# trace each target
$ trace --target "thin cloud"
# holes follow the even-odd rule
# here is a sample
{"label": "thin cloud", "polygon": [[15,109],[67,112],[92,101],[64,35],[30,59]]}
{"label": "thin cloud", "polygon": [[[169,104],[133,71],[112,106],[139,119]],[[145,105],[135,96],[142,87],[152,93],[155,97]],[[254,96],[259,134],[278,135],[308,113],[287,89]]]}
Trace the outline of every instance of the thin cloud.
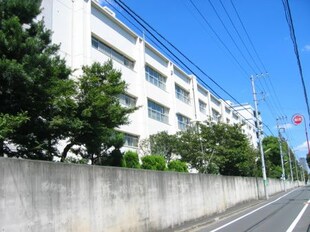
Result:
{"label": "thin cloud", "polygon": [[[293,126],[293,124],[289,123],[285,124],[281,124],[279,127],[282,129],[288,130],[292,128]],[[276,126],[274,126],[274,129],[278,129],[278,127]],[[283,132],[282,130],[281,132]]]}
{"label": "thin cloud", "polygon": [[307,143],[307,141],[306,141],[301,144],[294,148],[294,150],[301,152],[307,152],[308,148]]}
{"label": "thin cloud", "polygon": [[306,45],[305,45],[302,50],[304,52],[310,52],[310,44]]}
{"label": "thin cloud", "polygon": [[286,129],[286,130],[292,128],[293,126],[293,124],[289,123],[285,124],[281,126]]}

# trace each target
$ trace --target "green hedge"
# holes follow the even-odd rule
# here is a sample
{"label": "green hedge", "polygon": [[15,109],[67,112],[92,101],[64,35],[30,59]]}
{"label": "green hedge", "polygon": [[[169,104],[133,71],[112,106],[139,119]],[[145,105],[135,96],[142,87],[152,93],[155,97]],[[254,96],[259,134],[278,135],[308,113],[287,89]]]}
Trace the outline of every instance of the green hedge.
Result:
{"label": "green hedge", "polygon": [[141,167],[142,169],[157,170],[163,171],[166,170],[166,162],[164,157],[159,155],[151,155],[147,156],[144,156],[142,159],[142,163]]}

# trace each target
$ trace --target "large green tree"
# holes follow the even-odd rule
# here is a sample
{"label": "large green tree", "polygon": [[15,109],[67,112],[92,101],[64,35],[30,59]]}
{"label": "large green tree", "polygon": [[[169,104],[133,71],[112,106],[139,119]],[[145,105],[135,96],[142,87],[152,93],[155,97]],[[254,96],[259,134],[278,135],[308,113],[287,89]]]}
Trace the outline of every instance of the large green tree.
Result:
{"label": "large green tree", "polygon": [[7,155],[20,155],[24,157],[39,159],[51,159],[57,153],[54,145],[57,143],[58,139],[62,137],[64,122],[71,122],[64,113],[70,111],[67,107],[74,107],[75,104],[71,96],[75,91],[74,82],[68,78],[71,72],[65,65],[65,61],[57,55],[58,46],[51,44],[51,32],[45,29],[42,21],[38,21],[36,18],[40,12],[41,1],[37,0],[28,1],[14,0],[0,0],[0,7],[0,110],[2,116],[9,117],[17,122],[12,130],[7,133],[3,139],[0,139],[1,155],[3,155],[4,142],[9,141],[15,144],[18,152],[14,153],[7,150]]}
{"label": "large green tree", "polygon": [[163,131],[156,134],[151,135],[148,140],[143,141],[144,145],[145,146],[149,147],[150,151],[148,151],[152,154],[156,154],[164,156],[167,162],[170,162],[172,158],[175,153],[177,145],[177,139],[176,135],[171,135],[166,132],[167,131]]}
{"label": "large green tree", "polygon": [[256,151],[251,146],[246,136],[242,133],[240,125],[231,125],[221,123],[217,124],[204,125],[200,124],[193,128],[190,128],[186,131],[179,133],[179,142],[177,151],[184,161],[188,162],[191,166],[191,167],[196,169],[200,172],[226,175],[249,176],[254,175],[253,172],[255,164]]}
{"label": "large green tree", "polygon": [[[265,152],[265,156],[266,170],[267,176],[271,178],[280,178],[282,175],[281,154],[280,156],[280,142],[281,142],[283,158],[284,165],[285,175],[286,178],[290,178],[290,165],[292,166],[293,176],[294,174],[294,167],[296,164],[296,159],[294,153],[289,147],[287,143],[283,138],[279,141],[279,138],[274,136],[268,136],[263,139],[263,148]],[[290,153],[290,157],[288,156]]]}
{"label": "large green tree", "polygon": [[[83,66],[83,74],[80,78],[78,84],[78,94],[76,98],[77,109],[74,117],[75,125],[68,136],[69,141],[62,153],[62,160],[65,159],[70,148],[74,145],[84,145],[88,151],[83,157],[91,159],[93,164],[115,164],[109,158],[113,153],[114,157],[118,156],[119,166],[121,161],[120,150],[124,141],[122,134],[113,129],[122,125],[127,124],[129,114],[136,110],[136,107],[125,107],[120,104],[119,99],[119,95],[125,93],[127,85],[121,78],[121,72],[113,68],[112,60],[103,64],[94,63],[90,66]],[[110,147],[114,147],[114,153],[110,152]]]}

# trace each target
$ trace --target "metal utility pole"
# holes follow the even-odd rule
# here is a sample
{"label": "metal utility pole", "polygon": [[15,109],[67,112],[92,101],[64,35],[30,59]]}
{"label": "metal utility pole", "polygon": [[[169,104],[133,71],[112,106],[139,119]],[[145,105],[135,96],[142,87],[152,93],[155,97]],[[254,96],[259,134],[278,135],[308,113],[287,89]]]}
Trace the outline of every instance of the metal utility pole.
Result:
{"label": "metal utility pole", "polygon": [[298,167],[298,163],[297,158],[294,153],[295,166],[296,176],[298,183],[299,181],[298,169],[297,165]]}
{"label": "metal utility pole", "polygon": [[291,181],[294,181],[294,179],[292,167],[292,162],[291,158],[290,147],[287,139],[287,144],[288,154],[289,160],[290,174]]}
{"label": "metal utility pole", "polygon": [[286,191],[285,176],[284,162],[283,158],[282,143],[282,137],[280,129],[282,129],[279,126],[278,119],[277,117],[276,121],[277,120],[278,137],[279,144],[280,154],[281,161],[282,173],[281,179],[284,187],[284,191]]}
{"label": "metal utility pole", "polygon": [[255,87],[254,78],[256,77],[252,76],[251,75],[251,80],[253,95],[255,110],[255,116],[257,124],[258,135],[259,151],[260,149],[261,159],[262,169],[263,181],[265,197],[267,199],[269,198],[267,186],[267,180],[265,164],[265,158],[262,144],[261,133],[262,131],[259,117],[258,116],[258,105]]}

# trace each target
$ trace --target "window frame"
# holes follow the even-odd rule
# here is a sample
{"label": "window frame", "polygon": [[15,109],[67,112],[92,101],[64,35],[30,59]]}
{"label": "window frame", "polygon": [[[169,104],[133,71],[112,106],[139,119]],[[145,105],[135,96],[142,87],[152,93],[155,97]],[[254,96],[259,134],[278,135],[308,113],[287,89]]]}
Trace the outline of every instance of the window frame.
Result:
{"label": "window frame", "polygon": [[169,108],[168,108],[153,101],[149,99],[148,100],[148,117],[163,123],[168,124],[169,122]]}
{"label": "window frame", "polygon": [[183,115],[179,113],[177,113],[176,116],[177,116],[178,128],[179,129],[182,131],[186,130],[190,125],[191,121],[191,119],[190,118]]}
{"label": "window frame", "polygon": [[175,85],[175,92],[176,98],[187,104],[188,104],[192,103],[190,101],[190,92],[189,92],[180,86],[176,84]]}
{"label": "window frame", "polygon": [[137,98],[131,96],[125,93],[121,93],[123,94],[119,94],[119,101],[122,106],[129,107],[134,107],[136,106]]}
{"label": "window frame", "polygon": [[163,75],[159,72],[157,71],[153,68],[148,65],[145,65],[145,77],[147,81],[163,90],[166,90],[166,85],[167,77]]}
{"label": "window frame", "polygon": [[206,103],[200,99],[199,100],[199,109],[201,113],[206,114],[207,107],[207,103]]}
{"label": "window frame", "polygon": [[92,47],[116,61],[120,63],[126,67],[132,70],[133,70],[135,65],[135,61],[132,60],[119,52],[108,45],[104,43],[95,37],[93,36],[92,35],[91,40]]}
{"label": "window frame", "polygon": [[139,136],[131,134],[125,133],[124,134],[124,146],[138,148],[139,140]]}

